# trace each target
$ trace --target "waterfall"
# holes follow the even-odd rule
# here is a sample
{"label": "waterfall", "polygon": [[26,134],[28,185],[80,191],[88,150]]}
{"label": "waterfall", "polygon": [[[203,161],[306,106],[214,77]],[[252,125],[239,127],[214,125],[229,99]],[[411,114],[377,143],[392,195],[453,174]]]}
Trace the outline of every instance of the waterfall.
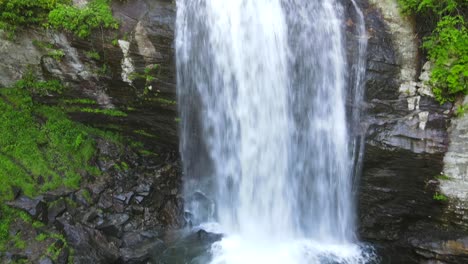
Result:
{"label": "waterfall", "polygon": [[360,121],[359,107],[354,107],[350,118],[346,114],[346,98],[351,90],[353,107],[360,104],[365,66],[365,29],[362,14],[358,9],[358,30],[361,35],[357,62],[348,62],[345,53],[343,6],[336,0],[177,0],[176,47],[178,82],[178,96],[181,118],[181,153],[184,166],[185,205],[189,221],[196,226],[215,222],[216,230],[226,235],[212,247],[212,263],[366,263],[366,258],[355,238],[355,204],[353,190],[353,181],[358,165],[362,139],[350,131],[348,123]]}

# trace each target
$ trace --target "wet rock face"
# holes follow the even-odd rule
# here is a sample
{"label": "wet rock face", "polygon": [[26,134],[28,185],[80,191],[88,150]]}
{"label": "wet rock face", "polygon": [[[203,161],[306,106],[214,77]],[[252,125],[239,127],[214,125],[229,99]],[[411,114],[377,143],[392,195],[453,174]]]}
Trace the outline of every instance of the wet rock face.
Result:
{"label": "wet rock face", "polygon": [[[366,16],[366,24],[369,39],[367,59],[367,73],[366,80],[365,109],[366,117],[364,121],[367,128],[367,144],[384,149],[402,149],[409,150],[415,153],[444,153],[447,148],[447,128],[449,124],[450,104],[441,106],[427,93],[427,87],[423,87],[426,80],[425,75],[419,77],[417,61],[417,51],[406,47],[417,45],[412,39],[413,29],[411,21],[403,22],[408,24],[400,24],[388,21],[398,20],[393,13],[389,11],[389,7],[379,7],[383,4],[368,5],[362,1]],[[407,38],[411,38],[408,44]]]}
{"label": "wet rock face", "polygon": [[[46,32],[40,29],[32,29],[19,33],[14,40],[0,39],[0,62],[0,87],[8,86],[20,78],[27,71],[32,69],[39,78],[59,79],[70,88],[61,98],[49,98],[50,104],[62,99],[91,99],[97,102],[96,108],[105,109],[117,109],[127,113],[125,117],[113,117],[77,111],[70,113],[74,119],[97,127],[118,130],[127,135],[132,136],[145,143],[156,153],[176,151],[178,147],[176,93],[175,87],[176,77],[173,41],[174,37],[175,3],[171,1],[133,0],[135,1],[112,1],[114,15],[121,25],[119,30],[97,31],[87,39],[80,39],[68,34],[53,32]],[[49,55],[52,49],[63,51],[64,55],[60,60]]]}
{"label": "wet rock face", "polygon": [[[67,246],[61,245],[64,260],[53,263],[67,263],[69,249],[73,249],[73,263],[146,263],[149,259],[154,258],[154,254],[167,248],[168,244],[162,240],[168,230],[181,228],[185,225],[181,197],[180,165],[175,157],[168,158],[163,166],[158,162],[138,157],[131,148],[114,145],[109,142],[99,141],[97,145],[99,154],[94,162],[107,165],[101,168],[102,172],[98,179],[84,179],[81,189],[74,191],[67,190],[50,192],[33,199],[20,195],[8,205],[27,212],[35,220],[40,221],[46,225],[41,228],[41,232],[57,232],[63,234],[68,244]],[[31,242],[30,248],[37,249],[27,254],[12,252],[6,255],[0,254],[0,262],[16,258],[33,261],[42,256],[43,250],[39,241],[34,246],[35,237],[39,234],[36,230],[28,225],[13,227]],[[128,166],[124,168],[115,165],[124,162]]]}
{"label": "wet rock face", "polygon": [[[468,208],[468,145],[466,140],[468,137],[468,114],[463,114],[458,117],[453,119],[449,130],[450,136],[450,144],[447,152],[444,158],[444,173],[449,179],[441,184],[441,190],[448,196],[459,200],[461,205],[465,208]],[[468,105],[468,96],[459,104],[462,105]]]}
{"label": "wet rock face", "polygon": [[[359,195],[359,232],[363,240],[372,242],[382,257],[382,263],[466,263],[465,256],[466,245],[462,241],[467,234],[465,212],[459,206],[434,199],[434,195],[440,193],[439,186],[446,186],[451,183],[436,179],[443,169],[443,154],[447,151],[449,142],[448,129],[453,110],[451,104],[440,105],[433,98],[426,84],[430,65],[418,65],[418,54],[411,55],[412,59],[405,58],[407,49],[400,46],[406,41],[400,38],[409,31],[396,24],[390,8],[380,6],[384,4],[396,5],[396,1],[370,1],[373,5],[367,5],[364,1],[360,1],[365,11],[369,39],[364,123],[367,128],[367,139]],[[408,27],[412,33],[412,24],[408,22]]]}

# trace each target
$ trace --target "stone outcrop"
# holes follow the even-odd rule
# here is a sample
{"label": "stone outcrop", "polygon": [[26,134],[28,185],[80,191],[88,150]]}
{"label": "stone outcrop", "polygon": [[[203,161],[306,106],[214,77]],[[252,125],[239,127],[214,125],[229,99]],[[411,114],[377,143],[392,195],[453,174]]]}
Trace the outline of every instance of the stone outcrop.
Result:
{"label": "stone outcrop", "polygon": [[397,7],[397,1],[390,0],[382,1],[372,1],[360,1],[366,15],[366,22],[369,38],[365,108],[364,127],[367,127],[366,147],[359,196],[360,235],[363,239],[374,244],[384,263],[453,263],[463,263],[464,255],[457,255],[443,246],[435,247],[449,241],[456,240],[468,234],[463,227],[463,218],[458,207],[450,205],[447,201],[434,199],[435,195],[439,193],[440,180],[435,177],[441,173],[443,166],[443,154],[447,151],[450,137],[447,132],[454,107],[449,103],[442,105],[436,102],[427,84],[431,64],[424,64],[418,51],[418,41],[414,21],[401,16]]}
{"label": "stone outcrop", "polygon": [[[453,119],[449,130],[450,140],[449,147],[444,159],[444,174],[449,178],[441,183],[441,191],[450,197],[464,201],[468,201],[468,146],[467,142],[468,136],[468,115],[462,113],[460,116]],[[468,104],[468,97],[466,97],[463,102],[461,102],[459,107]]]}

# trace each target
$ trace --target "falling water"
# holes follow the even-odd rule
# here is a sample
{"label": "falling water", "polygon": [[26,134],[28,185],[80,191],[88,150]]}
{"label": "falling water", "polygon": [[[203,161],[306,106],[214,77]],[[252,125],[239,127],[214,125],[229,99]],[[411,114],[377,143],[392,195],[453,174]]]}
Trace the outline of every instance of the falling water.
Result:
{"label": "falling water", "polygon": [[[177,53],[178,87],[181,121],[181,152],[184,165],[186,204],[189,219],[194,226],[215,222],[218,230],[226,236],[212,247],[213,263],[365,263],[366,259],[355,239],[353,178],[360,142],[348,129],[345,103],[348,89],[352,90],[353,104],[360,102],[364,64],[361,57],[353,68],[353,77],[348,76],[348,64],[345,53],[343,31],[343,7],[335,0],[312,1],[308,0],[178,0],[176,49]],[[364,34],[362,14],[358,10],[360,34]],[[360,41],[359,57],[363,56],[365,43]],[[358,121],[361,115],[352,113],[351,121]],[[353,79],[351,86],[348,79]]]}

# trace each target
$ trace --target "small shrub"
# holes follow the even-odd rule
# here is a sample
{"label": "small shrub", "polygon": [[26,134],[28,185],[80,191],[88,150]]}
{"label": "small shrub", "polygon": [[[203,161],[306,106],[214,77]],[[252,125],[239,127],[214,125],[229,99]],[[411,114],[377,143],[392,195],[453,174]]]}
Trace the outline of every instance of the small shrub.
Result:
{"label": "small shrub", "polygon": [[113,18],[111,9],[110,8],[108,0],[94,0],[89,2],[87,6],[83,8],[77,8],[77,7],[64,4],[58,4],[56,8],[51,11],[48,16],[48,21],[51,26],[55,28],[67,30],[82,38],[88,37],[94,29],[103,28],[118,29],[118,22]]}
{"label": "small shrub", "polygon": [[434,66],[431,74],[430,81],[435,97],[440,103],[444,103],[448,101],[454,101],[456,97],[468,94],[468,32],[467,27],[468,1],[464,0],[448,0],[444,1],[434,0],[399,0],[400,7],[405,14],[413,14],[417,13],[428,19],[436,19],[436,27],[430,36],[424,38],[423,47],[428,53],[428,58],[433,62]]}
{"label": "small shrub", "polygon": [[52,50],[48,52],[48,56],[50,56],[55,59],[55,60],[60,61],[65,55],[64,51],[59,49],[55,49],[53,50]]}
{"label": "small shrub", "polygon": [[98,52],[93,50],[91,51],[89,51],[85,52],[85,55],[89,58],[95,60],[100,60],[101,57],[100,56]]}

